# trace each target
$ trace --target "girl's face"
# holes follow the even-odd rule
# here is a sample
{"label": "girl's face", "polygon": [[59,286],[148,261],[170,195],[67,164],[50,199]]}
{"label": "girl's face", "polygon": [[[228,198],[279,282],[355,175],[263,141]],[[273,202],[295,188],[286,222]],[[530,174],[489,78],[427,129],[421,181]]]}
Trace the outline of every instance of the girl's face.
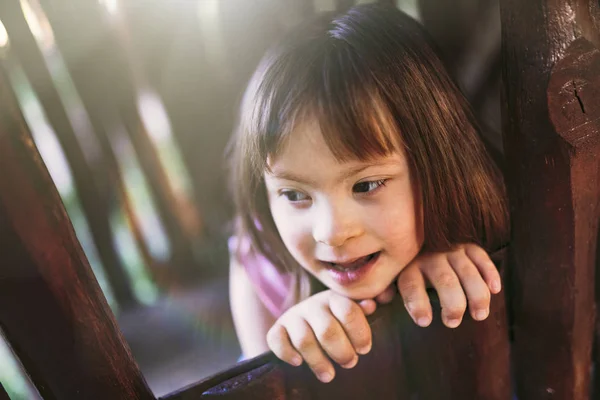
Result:
{"label": "girl's face", "polygon": [[271,212],[283,242],[297,262],[329,288],[343,295],[357,300],[371,298],[381,293],[419,252],[423,242],[421,208],[418,204],[406,159],[401,152],[367,161],[338,162],[328,148],[316,121],[310,121],[294,130],[276,159],[269,160],[270,171],[264,174]]}

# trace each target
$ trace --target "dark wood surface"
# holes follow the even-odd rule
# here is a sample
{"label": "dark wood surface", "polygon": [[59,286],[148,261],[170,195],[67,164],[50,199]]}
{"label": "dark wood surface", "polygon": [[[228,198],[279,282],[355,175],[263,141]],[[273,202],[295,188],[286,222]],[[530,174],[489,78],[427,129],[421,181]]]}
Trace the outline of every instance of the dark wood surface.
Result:
{"label": "dark wood surface", "polygon": [[10,400],[10,398],[8,395],[8,394],[4,388],[1,382],[0,383],[0,400]]}
{"label": "dark wood surface", "polygon": [[40,157],[29,133],[6,77],[2,74],[0,78],[0,195],[0,253],[2,257],[0,268],[0,327],[40,393],[45,399],[153,399],[122,335],[78,242],[55,187]]}
{"label": "dark wood surface", "polygon": [[514,358],[517,392],[519,399],[555,399],[576,400],[589,398],[589,392],[595,308],[594,301],[594,275],[598,221],[598,165],[600,130],[600,53],[591,40],[593,35],[584,36],[592,17],[598,22],[598,5],[592,1],[503,0],[501,4],[503,34],[504,128],[505,149],[512,210],[512,308],[514,315]]}

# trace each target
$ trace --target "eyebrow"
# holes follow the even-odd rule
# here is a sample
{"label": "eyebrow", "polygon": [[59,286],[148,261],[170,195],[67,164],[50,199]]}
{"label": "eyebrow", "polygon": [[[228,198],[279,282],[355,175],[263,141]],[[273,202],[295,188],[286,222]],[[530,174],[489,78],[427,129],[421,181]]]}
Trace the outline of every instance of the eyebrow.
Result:
{"label": "eyebrow", "polygon": [[[289,180],[315,187],[319,186],[315,181],[307,177],[304,177],[300,175],[297,175],[291,172],[282,170],[284,171],[272,171],[269,175],[277,179]],[[351,168],[341,174],[338,177],[339,180],[344,180],[349,178],[369,168],[373,167],[382,166],[386,166],[394,163],[387,161],[385,162],[375,162],[362,165]]]}

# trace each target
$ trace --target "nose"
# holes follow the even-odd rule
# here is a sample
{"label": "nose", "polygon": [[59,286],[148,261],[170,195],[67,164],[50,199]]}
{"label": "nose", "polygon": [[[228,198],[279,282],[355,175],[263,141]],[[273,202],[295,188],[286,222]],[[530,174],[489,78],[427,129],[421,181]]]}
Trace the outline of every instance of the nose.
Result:
{"label": "nose", "polygon": [[325,244],[331,247],[340,247],[350,239],[359,236],[363,233],[363,228],[357,212],[353,208],[346,204],[339,203],[335,204],[330,202],[322,204],[315,216],[315,220],[313,224],[313,237],[316,242]]}

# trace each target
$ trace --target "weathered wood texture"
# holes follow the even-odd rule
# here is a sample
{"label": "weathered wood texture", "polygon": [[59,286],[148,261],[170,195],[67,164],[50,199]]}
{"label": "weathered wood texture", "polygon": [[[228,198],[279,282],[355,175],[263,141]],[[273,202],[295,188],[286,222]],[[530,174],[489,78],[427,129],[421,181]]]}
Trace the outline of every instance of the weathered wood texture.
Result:
{"label": "weathered wood texture", "polygon": [[588,399],[589,393],[595,307],[594,302],[594,268],[598,222],[598,212],[600,137],[600,54],[589,21],[598,21],[598,3],[593,1],[502,0],[501,5],[504,97],[506,106],[504,117],[504,136],[512,212],[512,308],[514,315],[514,358],[517,392],[519,399]]}
{"label": "weathered wood texture", "polygon": [[107,304],[80,246],[52,181],[36,149],[6,78],[3,72],[0,76],[0,150],[0,179],[0,252],[2,259],[0,270],[0,327],[42,396],[48,399],[153,399]]}
{"label": "weathered wood texture", "polygon": [[[373,349],[368,355],[361,357],[357,366],[351,370],[336,369],[336,379],[328,384],[319,383],[306,366],[295,368],[277,360],[270,354],[249,361],[172,395],[164,397],[164,400],[224,399],[230,400],[261,399],[265,398],[282,400],[291,399],[419,399],[423,400],[480,399],[498,399],[509,400],[511,396],[508,330],[504,293],[493,297],[490,316],[485,322],[476,322],[467,317],[458,329],[448,329],[442,325],[439,303],[433,294],[434,324],[425,329],[416,326],[407,314],[399,297],[389,306],[383,307],[369,319],[373,333]],[[503,251],[494,258],[503,257]]]}

